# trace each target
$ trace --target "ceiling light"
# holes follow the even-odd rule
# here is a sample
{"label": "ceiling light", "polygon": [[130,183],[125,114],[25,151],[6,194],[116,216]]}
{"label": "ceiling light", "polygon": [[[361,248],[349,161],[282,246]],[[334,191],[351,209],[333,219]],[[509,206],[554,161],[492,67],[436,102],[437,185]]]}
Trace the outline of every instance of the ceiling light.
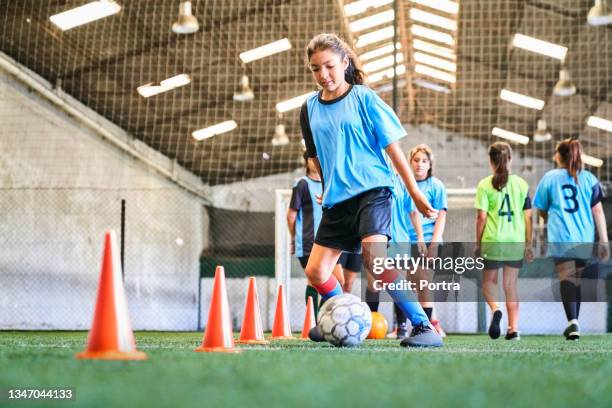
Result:
{"label": "ceiling light", "polygon": [[349,27],[352,32],[356,32],[368,29],[394,20],[394,10],[389,10],[367,17],[354,21],[349,24]]}
{"label": "ceiling light", "polygon": [[395,68],[395,73],[393,67],[374,73],[368,76],[368,83],[375,83],[384,79],[389,79],[393,78],[396,72],[398,76],[403,74],[407,71],[405,65],[400,65]]}
{"label": "ceiling light", "polygon": [[411,30],[412,34],[442,43],[453,46],[455,43],[454,38],[449,34],[434,30],[418,25],[412,25]]}
{"label": "ceiling light", "polygon": [[603,160],[600,159],[586,154],[581,154],[581,156],[582,162],[588,165],[595,167],[601,167],[603,164]]}
{"label": "ceiling light", "polygon": [[289,143],[289,139],[285,131],[285,127],[284,124],[277,124],[275,128],[275,133],[273,137],[271,142],[273,146],[279,146],[286,145]]}
{"label": "ceiling light", "polygon": [[424,75],[450,83],[455,83],[456,79],[454,75],[446,72],[442,71],[420,64],[415,64],[415,72]]}
{"label": "ceiling light", "polygon": [[290,41],[286,38],[282,39],[251,50],[240,53],[240,58],[243,63],[247,63],[279,53],[288,50],[292,48]]}
{"label": "ceiling light", "polygon": [[587,21],[589,25],[594,26],[600,26],[605,25],[612,24],[612,11],[607,4],[607,0],[595,0],[595,4],[590,10],[587,17]]}
{"label": "ceiling light", "polygon": [[438,27],[452,31],[457,31],[457,22],[453,20],[435,14],[420,10],[421,9],[412,8],[410,11],[410,18],[415,21],[419,21],[431,25],[438,26]]}
{"label": "ceiling light", "polygon": [[344,12],[346,16],[351,16],[355,15],[360,14],[366,11],[370,8],[377,8],[389,4],[393,2],[393,0],[361,0],[359,1],[355,1],[349,4],[344,5]]}
{"label": "ceiling light", "polygon": [[371,44],[387,39],[394,37],[394,30],[392,25],[388,27],[359,36],[356,45],[358,47],[363,47],[367,45]]}
{"label": "ceiling light", "polygon": [[495,126],[492,130],[492,134],[499,137],[515,142],[522,144],[529,144],[529,137],[509,131]]}
{"label": "ceiling light", "polygon": [[452,93],[450,89],[446,87],[432,82],[426,81],[427,80],[417,78],[417,79],[412,80],[414,84],[427,89],[438,92],[448,94]]}
{"label": "ceiling light", "polygon": [[315,93],[314,91],[280,102],[276,104],[276,109],[279,113],[283,113],[300,107],[309,96]]}
{"label": "ceiling light", "polygon": [[454,60],[456,59],[456,55],[455,55],[453,50],[449,48],[443,47],[421,40],[417,39],[413,39],[413,48],[416,50],[422,51],[449,59]]}
{"label": "ceiling light", "polygon": [[[360,61],[363,62],[384,55],[388,54],[393,53],[393,44],[389,42],[389,44],[378,48],[368,52],[364,53],[359,56]],[[398,41],[396,44],[396,49],[399,50],[401,49],[401,45]]]}
{"label": "ceiling light", "polygon": [[552,135],[551,134],[548,130],[546,121],[543,119],[539,119],[537,122],[537,128],[535,132],[534,133],[533,138],[534,142],[538,143],[550,141],[552,139]]}
{"label": "ceiling light", "polygon": [[500,98],[505,101],[529,108],[539,110],[543,109],[545,102],[542,100],[518,93],[510,91],[506,89],[502,89],[500,94]]}
{"label": "ceiling light", "polygon": [[548,42],[532,37],[521,34],[515,34],[513,40],[513,46],[543,55],[558,59],[562,61],[565,59],[568,49],[568,48],[560,45]]}
{"label": "ceiling light", "polygon": [[177,34],[193,34],[199,30],[199,24],[197,19],[192,13],[192,6],[190,1],[182,1],[179,6],[179,15],[178,19],[172,26],[172,31]]}
{"label": "ceiling light", "polygon": [[587,121],[587,125],[591,126],[592,127],[600,129],[605,131],[612,132],[612,121],[602,118],[595,116],[590,116]]}
{"label": "ceiling light", "polygon": [[[367,73],[369,73],[377,71],[387,67],[393,66],[395,62],[393,54],[388,56],[378,59],[363,65],[363,70]],[[404,59],[403,54],[397,54],[397,63],[403,63]]]}
{"label": "ceiling light", "polygon": [[117,13],[122,9],[115,1],[107,0],[99,0],[51,16],[50,21],[64,31],[74,28]]}
{"label": "ceiling light", "polygon": [[212,126],[195,131],[192,134],[193,137],[198,140],[202,140],[208,138],[224,133],[228,132],[236,128],[237,128],[237,123],[233,120],[229,120]]}
{"label": "ceiling light", "polygon": [[412,0],[413,3],[419,4],[451,14],[458,14],[459,8],[459,4],[453,1],[443,0]]}
{"label": "ceiling light", "polygon": [[425,64],[451,72],[456,72],[456,63],[452,62],[442,59],[420,52],[414,52],[414,58],[416,62]]}
{"label": "ceiling light", "polygon": [[158,94],[169,91],[176,88],[186,85],[190,83],[190,77],[186,74],[180,74],[175,76],[161,81],[159,85],[154,85],[153,83],[149,83],[138,87],[137,92],[142,96],[146,98]]}
{"label": "ceiling light", "polygon": [[562,67],[559,74],[559,79],[554,87],[553,91],[553,95],[563,97],[571,96],[576,94],[576,87],[572,82],[568,70]]}
{"label": "ceiling light", "polygon": [[242,75],[240,82],[240,90],[234,93],[233,98],[234,101],[242,102],[246,102],[254,100],[254,93],[249,84],[249,79],[247,75]]}

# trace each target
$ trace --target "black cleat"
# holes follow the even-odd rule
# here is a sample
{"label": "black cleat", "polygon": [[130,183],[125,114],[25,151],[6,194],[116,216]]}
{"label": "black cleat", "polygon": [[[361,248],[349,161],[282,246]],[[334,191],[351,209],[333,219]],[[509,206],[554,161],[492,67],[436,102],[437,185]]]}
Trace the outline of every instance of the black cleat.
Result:
{"label": "black cleat", "polygon": [[500,323],[502,318],[502,313],[500,310],[496,310],[493,314],[490,325],[488,331],[488,333],[491,339],[496,339],[500,337],[501,333],[500,327]]}
{"label": "black cleat", "polygon": [[565,336],[566,340],[570,340],[574,341],[579,340],[580,336],[580,329],[578,324],[576,323],[570,323],[566,328],[563,333],[564,337]]}
{"label": "black cleat", "polygon": [[404,338],[400,343],[401,346],[406,347],[443,347],[443,342],[441,337],[434,328],[427,323],[425,323],[414,327],[409,337]]}
{"label": "black cleat", "polygon": [[408,337],[407,325],[404,321],[404,323],[399,324],[397,329],[396,338],[401,340],[407,337]]}
{"label": "black cleat", "polygon": [[520,340],[520,333],[517,331],[513,331],[515,332],[509,332],[505,335],[505,339],[508,340],[512,340],[516,341]]}
{"label": "black cleat", "polygon": [[308,335],[310,340],[314,342],[324,342],[325,340],[323,334],[318,326],[314,326],[314,327],[310,329]]}

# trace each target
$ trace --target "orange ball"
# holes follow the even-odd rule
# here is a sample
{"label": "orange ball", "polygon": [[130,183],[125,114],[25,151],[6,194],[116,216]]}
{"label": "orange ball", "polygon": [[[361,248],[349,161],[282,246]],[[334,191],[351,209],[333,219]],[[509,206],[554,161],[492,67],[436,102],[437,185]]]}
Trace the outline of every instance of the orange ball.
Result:
{"label": "orange ball", "polygon": [[382,313],[376,312],[372,312],[372,326],[370,332],[367,337],[369,339],[382,339],[386,336],[388,328],[388,324],[386,319]]}

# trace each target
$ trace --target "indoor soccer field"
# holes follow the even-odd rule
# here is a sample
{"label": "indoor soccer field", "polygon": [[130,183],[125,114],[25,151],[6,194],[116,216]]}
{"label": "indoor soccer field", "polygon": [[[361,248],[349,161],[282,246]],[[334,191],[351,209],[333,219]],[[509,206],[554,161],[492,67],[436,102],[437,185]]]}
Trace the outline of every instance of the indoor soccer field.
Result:
{"label": "indoor soccer field", "polygon": [[532,407],[612,407],[612,27],[612,0],[0,0],[0,406],[159,407]]}
{"label": "indoor soccer field", "polygon": [[[368,340],[358,349],[337,349],[332,346],[299,341],[277,341],[268,346],[249,346],[241,354],[194,353],[202,334],[193,332],[175,333],[148,332],[136,333],[138,346],[150,356],[148,361],[124,362],[76,361],[72,356],[82,348],[86,335],[80,332],[4,332],[0,338],[0,366],[11,368],[0,371],[0,384],[27,384],[31,387],[70,386],[76,390],[76,405],[81,406],[337,406],[398,406],[413,405],[438,407],[459,406],[481,407],[492,406],[574,406],[607,407],[612,383],[612,343],[608,336],[590,336],[579,342],[567,342],[554,336],[525,336],[521,342],[492,342],[486,336],[460,335],[449,338],[444,349],[427,351],[400,349],[395,340]],[[75,406],[75,402],[53,402],[53,406]]]}

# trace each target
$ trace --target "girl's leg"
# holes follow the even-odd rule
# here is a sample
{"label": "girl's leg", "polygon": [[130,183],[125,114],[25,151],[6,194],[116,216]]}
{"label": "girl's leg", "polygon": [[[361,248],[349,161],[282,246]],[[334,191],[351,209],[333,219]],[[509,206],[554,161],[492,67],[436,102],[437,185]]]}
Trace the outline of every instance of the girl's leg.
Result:
{"label": "girl's leg", "polygon": [[498,310],[499,308],[497,301],[498,293],[498,269],[484,269],[483,272],[483,293],[484,297],[492,312]]}
{"label": "girl's leg", "polygon": [[507,266],[504,266],[503,273],[503,284],[506,301],[506,307],[508,315],[508,333],[518,332],[519,312],[519,301],[517,283],[519,269]]}
{"label": "girl's leg", "polygon": [[577,295],[576,297],[577,290],[578,278],[575,263],[576,262],[572,260],[554,265],[560,280],[560,286],[561,298],[568,323],[578,318]]}
{"label": "girl's leg", "polygon": [[343,289],[345,293],[350,293],[352,290],[353,284],[356,278],[357,274],[356,272],[350,271],[345,268],[344,267],[343,272],[344,280]]}
{"label": "girl's leg", "polygon": [[[427,286],[421,290],[417,290],[418,296],[419,301],[425,312],[430,320],[432,320],[433,304],[433,297],[430,291]],[[423,280],[429,282],[433,281],[434,272],[431,270],[419,268],[416,273],[417,278],[417,282]]]}
{"label": "girl's leg", "polygon": [[345,283],[344,275],[344,271],[341,264],[337,263],[334,268],[332,272],[342,287]]}
{"label": "girl's leg", "polygon": [[335,295],[342,294],[342,289],[340,283],[332,273],[341,254],[341,250],[324,247],[315,243],[313,247],[305,269],[306,275],[310,283],[317,291],[321,295],[322,301],[324,301]]}

